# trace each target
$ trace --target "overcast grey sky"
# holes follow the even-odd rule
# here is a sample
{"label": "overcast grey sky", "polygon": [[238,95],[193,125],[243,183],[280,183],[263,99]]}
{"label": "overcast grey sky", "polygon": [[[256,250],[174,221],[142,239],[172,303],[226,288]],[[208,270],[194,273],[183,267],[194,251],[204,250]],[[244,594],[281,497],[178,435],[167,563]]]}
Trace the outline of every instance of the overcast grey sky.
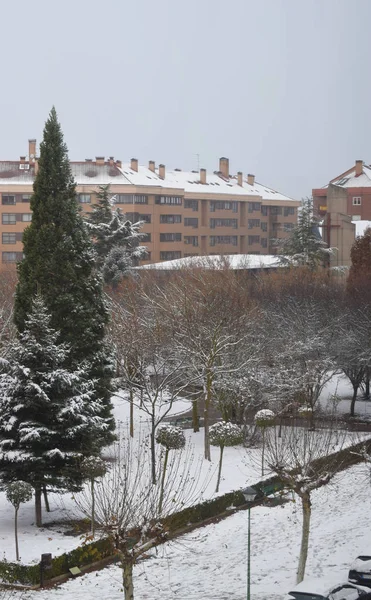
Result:
{"label": "overcast grey sky", "polygon": [[360,158],[371,163],[371,0],[65,0],[58,2],[51,0],[2,0],[0,48],[1,63],[0,160],[14,159],[27,152],[27,139],[35,137],[40,141],[45,120],[52,105],[56,106],[72,160],[112,155],[125,161],[136,156],[142,164],[152,159],[171,168],[196,169],[198,153],[201,167],[217,170],[219,156],[229,156],[231,171],[253,172],[258,180],[296,198],[310,194],[312,187],[319,187]]}

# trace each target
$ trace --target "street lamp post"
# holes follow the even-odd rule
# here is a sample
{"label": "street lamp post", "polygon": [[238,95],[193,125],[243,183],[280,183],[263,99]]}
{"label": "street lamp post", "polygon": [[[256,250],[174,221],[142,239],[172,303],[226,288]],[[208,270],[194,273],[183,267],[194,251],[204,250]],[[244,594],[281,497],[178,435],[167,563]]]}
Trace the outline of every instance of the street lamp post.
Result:
{"label": "street lamp post", "polygon": [[[250,542],[251,538],[251,515],[250,513],[251,507],[249,504],[248,509],[248,532],[247,555],[247,600],[250,600],[251,596],[250,595],[250,584],[251,562],[251,546]],[[246,487],[242,492],[246,503],[250,503],[254,501],[258,493],[256,489],[252,487]]]}

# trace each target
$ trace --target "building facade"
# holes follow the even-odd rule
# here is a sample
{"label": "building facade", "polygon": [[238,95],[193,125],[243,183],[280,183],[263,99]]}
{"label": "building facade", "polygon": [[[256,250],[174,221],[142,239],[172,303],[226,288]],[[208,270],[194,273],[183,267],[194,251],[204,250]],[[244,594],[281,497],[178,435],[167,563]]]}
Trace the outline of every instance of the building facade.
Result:
{"label": "building facade", "polygon": [[[273,238],[288,236],[297,221],[297,211],[300,203],[255,181],[254,175],[243,176],[242,172],[230,176],[228,158],[220,158],[218,170],[208,174],[205,169],[189,172],[178,169],[170,171],[161,163],[157,169],[153,160],[146,166],[139,165],[138,160],[133,158],[128,165],[112,158],[97,157],[80,162],[71,162],[72,173],[76,182],[78,198],[84,211],[89,211],[95,202],[99,186],[109,184],[114,203],[124,212],[131,221],[144,221],[143,231],[146,235],[143,243],[148,249],[147,263],[199,255],[242,254],[271,254],[275,252]],[[11,265],[22,259],[22,233],[32,218],[30,203],[34,181],[38,167],[35,140],[29,140],[29,154],[16,161],[0,161],[1,231],[1,266]]]}

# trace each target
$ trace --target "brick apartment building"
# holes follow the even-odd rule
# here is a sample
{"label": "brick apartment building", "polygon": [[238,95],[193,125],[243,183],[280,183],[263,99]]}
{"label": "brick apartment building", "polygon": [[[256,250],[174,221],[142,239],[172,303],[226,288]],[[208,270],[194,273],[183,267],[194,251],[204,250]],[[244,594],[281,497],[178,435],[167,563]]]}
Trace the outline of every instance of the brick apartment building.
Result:
{"label": "brick apartment building", "polygon": [[[161,163],[157,169],[153,160],[146,166],[139,165],[136,158],[126,165],[112,158],[97,157],[80,162],[71,162],[71,168],[77,187],[77,194],[83,210],[89,211],[96,200],[96,194],[100,185],[109,184],[115,202],[131,221],[144,220],[143,230],[146,235],[144,242],[149,251],[147,263],[199,255],[228,254],[274,254],[273,238],[287,236],[296,223],[299,202],[256,182],[253,175],[243,176],[242,172],[230,176],[228,158],[220,158],[218,171],[208,173],[204,169],[188,172],[177,169],[169,171]],[[0,161],[1,231],[1,269],[22,259],[22,232],[32,218],[30,203],[34,180],[38,167],[36,151],[36,140],[29,140],[28,156],[22,156],[18,161]]]}
{"label": "brick apartment building", "polygon": [[323,220],[323,237],[328,245],[337,249],[330,262],[331,266],[351,266],[350,250],[355,238],[355,222],[360,221],[371,221],[371,166],[364,164],[362,160],[356,160],[354,166],[331,180],[325,187],[312,189],[314,210]]}

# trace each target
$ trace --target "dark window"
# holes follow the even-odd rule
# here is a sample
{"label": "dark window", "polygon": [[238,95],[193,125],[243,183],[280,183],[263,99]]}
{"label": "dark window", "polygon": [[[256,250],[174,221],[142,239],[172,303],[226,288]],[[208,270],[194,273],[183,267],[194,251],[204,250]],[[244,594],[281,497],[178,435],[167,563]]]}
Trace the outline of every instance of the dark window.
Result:
{"label": "dark window", "polygon": [[259,227],[260,225],[260,219],[248,219],[248,229],[251,229],[255,227]]}
{"label": "dark window", "polygon": [[261,238],[261,244],[262,248],[267,248],[267,238]]}
{"label": "dark window", "polygon": [[150,242],[151,242],[151,233],[143,233],[141,238],[141,242],[145,243]]}
{"label": "dark window", "polygon": [[184,257],[195,257],[200,255],[196,253],[184,253]]}
{"label": "dark window", "polygon": [[248,238],[248,245],[250,245],[255,244],[260,242],[260,236],[258,235],[249,235]]}
{"label": "dark window", "polygon": [[160,217],[160,223],[169,224],[181,223],[182,219],[182,217],[181,215],[161,214]]}
{"label": "dark window", "polygon": [[270,207],[270,214],[275,216],[280,215],[282,215],[282,207]]}
{"label": "dark window", "polygon": [[230,245],[237,246],[237,236],[210,236],[210,246],[221,245]]}
{"label": "dark window", "polygon": [[147,225],[151,223],[151,215],[149,214],[143,214],[135,212],[128,212],[126,213],[125,214],[125,218],[129,220],[131,223],[135,223],[140,221],[144,221]]}
{"label": "dark window", "polygon": [[174,196],[156,196],[155,199],[155,204],[170,205],[181,205],[182,203],[182,197]]}
{"label": "dark window", "polygon": [[31,194],[23,194],[21,198],[21,201],[24,202],[30,202],[31,196]]}
{"label": "dark window", "polygon": [[2,243],[5,244],[15,244],[17,240],[16,237],[16,233],[2,233]]}
{"label": "dark window", "polygon": [[173,260],[181,258],[181,252],[179,251],[161,251],[160,254],[160,260]]}
{"label": "dark window", "polygon": [[16,222],[16,214],[11,214],[3,213],[2,216],[2,223],[5,224],[15,224]]}
{"label": "dark window", "polygon": [[22,260],[23,258],[23,252],[2,252],[2,262],[5,263],[14,263]]}
{"label": "dark window", "polygon": [[184,244],[187,244],[192,245],[197,247],[198,245],[198,236],[184,236]]}
{"label": "dark window", "polygon": [[235,201],[210,201],[210,212],[214,212],[216,210],[231,210],[234,212],[238,212],[238,203]]}
{"label": "dark window", "polygon": [[184,208],[188,208],[193,210],[194,211],[198,211],[198,200],[194,200],[186,199],[184,201]]}
{"label": "dark window", "polygon": [[248,212],[251,213],[256,211],[260,211],[261,209],[261,203],[257,202],[248,202]]}
{"label": "dark window", "polygon": [[267,232],[267,222],[261,222],[261,230],[265,232]]}
{"label": "dark window", "polygon": [[15,205],[16,203],[15,196],[13,195],[2,195],[2,204],[5,205]]}
{"label": "dark window", "polygon": [[91,195],[89,194],[78,194],[78,199],[80,203],[91,203]]}
{"label": "dark window", "polygon": [[116,194],[113,196],[113,200],[115,204],[148,204],[148,196],[146,195],[130,194]]}
{"label": "dark window", "polygon": [[286,232],[291,232],[294,228],[294,223],[284,223],[283,226],[283,230]]}
{"label": "dark window", "polygon": [[198,228],[198,218],[189,218],[185,217],[184,220],[184,226],[190,226],[188,227]]}
{"label": "dark window", "polygon": [[160,233],[160,242],[176,242],[181,241],[181,233]]}
{"label": "dark window", "polygon": [[32,213],[24,213],[22,214],[21,215],[21,221],[24,222],[31,222],[32,220]]}
{"label": "dark window", "polygon": [[237,219],[210,219],[210,228],[214,229],[216,227],[226,227],[237,228],[238,223]]}
{"label": "dark window", "polygon": [[295,213],[295,208],[293,207],[284,207],[284,216],[286,217],[290,215],[294,215]]}
{"label": "dark window", "polygon": [[268,206],[265,206],[261,205],[261,213],[263,216],[267,216],[268,214]]}

